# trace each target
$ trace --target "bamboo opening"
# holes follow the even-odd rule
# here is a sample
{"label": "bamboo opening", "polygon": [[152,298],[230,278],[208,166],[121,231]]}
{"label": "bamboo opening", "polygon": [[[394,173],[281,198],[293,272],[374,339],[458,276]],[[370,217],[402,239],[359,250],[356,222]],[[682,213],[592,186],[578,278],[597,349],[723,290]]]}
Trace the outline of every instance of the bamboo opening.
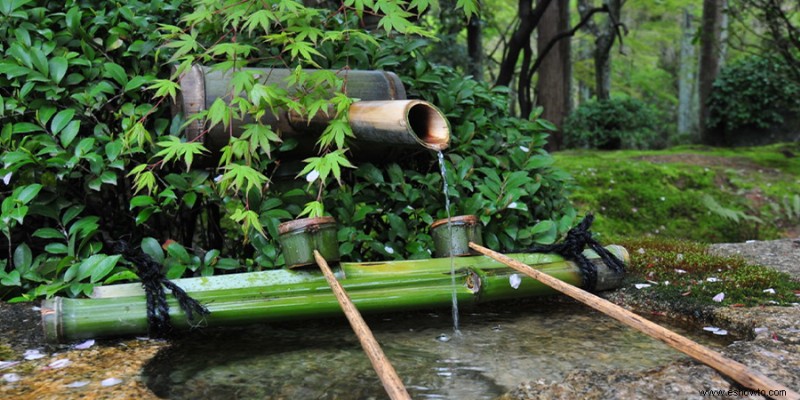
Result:
{"label": "bamboo opening", "polygon": [[414,134],[430,148],[436,150],[443,150],[447,148],[449,140],[449,128],[445,117],[439,111],[429,104],[421,102],[412,105],[408,112],[408,122],[410,130]]}

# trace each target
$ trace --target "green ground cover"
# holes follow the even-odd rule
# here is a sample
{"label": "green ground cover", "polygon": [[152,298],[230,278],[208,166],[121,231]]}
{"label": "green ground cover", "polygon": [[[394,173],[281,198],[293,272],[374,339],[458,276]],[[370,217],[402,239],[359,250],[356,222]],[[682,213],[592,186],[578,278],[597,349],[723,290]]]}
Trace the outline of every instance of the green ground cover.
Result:
{"label": "green ground cover", "polygon": [[[595,212],[596,220],[593,229],[602,242],[623,244],[631,253],[630,273],[632,282],[650,282],[655,296],[665,301],[686,305],[732,305],[789,304],[797,301],[800,283],[786,274],[748,263],[742,259],[713,256],[707,252],[707,243],[773,239],[796,237],[800,234],[800,144],[778,144],[764,147],[727,149],[687,146],[658,151],[572,151],[555,153],[556,165],[572,174],[574,187],[571,199],[580,213]],[[719,303],[712,299],[720,293],[726,294]]]}

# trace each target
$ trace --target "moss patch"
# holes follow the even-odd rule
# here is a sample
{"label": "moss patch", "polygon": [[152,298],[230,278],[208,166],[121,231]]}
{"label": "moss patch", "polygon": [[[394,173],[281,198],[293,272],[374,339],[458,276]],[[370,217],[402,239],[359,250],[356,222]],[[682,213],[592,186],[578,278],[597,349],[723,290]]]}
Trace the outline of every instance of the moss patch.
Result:
{"label": "moss patch", "polygon": [[[645,237],[634,239],[621,239],[617,242],[626,247],[632,256],[629,266],[630,279],[635,282],[651,284],[651,287],[641,289],[652,292],[659,300],[680,304],[687,308],[700,308],[711,305],[720,306],[788,305],[797,301],[796,292],[800,290],[800,281],[792,279],[789,275],[763,266],[753,265],[738,257],[723,257],[710,254],[705,245],[699,243],[673,239]],[[721,302],[713,299],[721,293],[725,295]]]}
{"label": "moss patch", "polygon": [[767,240],[800,235],[800,209],[794,211],[795,196],[800,202],[800,144],[782,144],[762,147],[735,149],[714,149],[702,147],[680,147],[662,151],[572,151],[555,153],[556,164],[570,173],[574,179],[572,200],[581,213],[594,212],[596,216],[594,231],[607,237],[644,235],[658,237],[689,239],[705,243],[720,242],[736,242],[752,239]]}

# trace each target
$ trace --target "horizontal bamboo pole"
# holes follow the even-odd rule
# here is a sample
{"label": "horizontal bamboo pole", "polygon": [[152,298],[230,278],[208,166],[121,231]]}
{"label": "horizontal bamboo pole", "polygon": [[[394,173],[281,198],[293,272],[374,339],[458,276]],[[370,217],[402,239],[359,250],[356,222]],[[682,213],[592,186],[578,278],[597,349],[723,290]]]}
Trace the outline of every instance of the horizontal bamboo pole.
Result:
{"label": "horizontal bamboo pole", "polygon": [[[342,312],[320,272],[282,270],[214,277],[182,279],[174,281],[190,295],[208,307],[211,313],[195,324],[201,326],[226,326],[265,322],[341,316]],[[342,284],[362,313],[402,311],[450,306],[452,294],[449,258],[370,263],[342,263],[344,274],[339,274]],[[42,303],[42,313],[46,339],[53,342],[110,336],[139,335],[148,332],[145,295],[139,284],[125,284],[104,292],[104,297],[87,299],[51,298]],[[456,288],[459,304],[466,306],[492,301],[554,294],[553,289],[533,279],[523,278],[518,288],[511,287],[509,279],[515,271],[501,263],[482,256],[455,258],[458,284]],[[558,257],[535,254],[516,254],[512,256],[526,262],[547,262],[536,266],[545,273],[578,286],[583,279],[577,266]],[[192,327],[172,296],[168,295],[170,318],[176,329],[188,329]],[[600,264],[598,268],[598,287],[610,288],[618,286],[623,277]],[[621,257],[627,256],[624,248],[608,246]],[[599,260],[596,254],[586,252],[595,261]]]}
{"label": "horizontal bamboo pole", "polygon": [[[324,285],[325,281],[319,271],[307,269],[276,269],[256,272],[176,279],[173,282],[187,292],[195,293],[202,291],[229,290],[245,288],[262,288],[266,290],[272,290],[277,287],[298,287],[314,282]],[[425,260],[407,260],[368,262],[342,262],[336,274],[339,279],[346,278],[348,282],[358,278],[377,281],[388,279],[398,279],[404,275],[437,274],[449,274],[451,269],[450,258],[436,258]],[[571,263],[565,263],[563,258],[555,254],[535,253],[520,253],[508,255],[528,265],[534,265],[546,273],[571,282],[577,278],[576,284],[580,283],[579,269]],[[103,298],[133,296],[143,296],[144,292],[140,283],[129,283],[95,287],[91,298]],[[471,268],[487,271],[504,270],[509,268],[503,264],[482,256],[455,257],[453,263],[456,270]],[[598,277],[598,291],[617,287],[622,277],[602,268]],[[622,246],[610,245],[608,249],[621,259],[628,259],[628,252]],[[588,250],[583,253],[590,259],[599,258],[593,251]]]}
{"label": "horizontal bamboo pole", "polygon": [[324,275],[352,328],[380,379],[388,395],[393,400],[411,399],[401,379],[381,348],[365,321],[341,285],[337,280],[326,261],[317,250],[314,250],[314,256],[317,263]]}
{"label": "horizontal bamboo pole", "polygon": [[769,396],[775,398],[784,398],[796,400],[800,400],[800,394],[782,384],[775,381],[759,372],[672,331],[650,321],[613,303],[574,286],[551,277],[527,265],[502,254],[471,242],[469,246],[473,249],[539,281],[629,326],[657,339],[726,375],[745,387],[757,390],[761,393],[785,393],[785,396]]}

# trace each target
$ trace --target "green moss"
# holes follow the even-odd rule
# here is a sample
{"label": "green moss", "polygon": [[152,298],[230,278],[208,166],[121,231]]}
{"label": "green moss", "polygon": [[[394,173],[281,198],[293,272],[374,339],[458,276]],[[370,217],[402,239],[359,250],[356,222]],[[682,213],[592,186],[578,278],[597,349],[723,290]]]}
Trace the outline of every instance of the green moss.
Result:
{"label": "green moss", "polygon": [[[555,153],[556,164],[573,175],[572,201],[582,213],[593,212],[596,216],[595,231],[606,237],[648,235],[658,237],[687,239],[706,243],[717,242],[733,242],[755,239],[767,240],[796,235],[800,232],[800,214],[788,209],[787,205],[800,193],[800,145],[784,144],[761,147],[733,149],[715,149],[685,146],[662,151],[576,151]],[[706,205],[705,196],[712,198],[722,208],[715,210]],[[729,216],[738,215],[742,218],[734,219]]]}
{"label": "green moss", "polygon": [[[789,275],[766,267],[750,264],[740,257],[724,257],[710,254],[704,244],[681,240],[657,238],[643,238],[631,239],[619,238],[618,242],[630,250],[631,258],[628,271],[632,279],[639,282],[648,281],[655,283],[648,290],[653,291],[655,296],[663,300],[699,306],[710,305],[730,306],[735,305],[753,306],[758,305],[788,305],[797,301],[796,292],[800,290],[800,281],[792,279]],[[724,298],[720,303],[711,299],[720,293],[724,293]]]}
{"label": "green moss", "polygon": [[0,343],[0,360],[7,360],[11,359],[16,358],[17,355],[15,353],[8,345],[4,343]]}

